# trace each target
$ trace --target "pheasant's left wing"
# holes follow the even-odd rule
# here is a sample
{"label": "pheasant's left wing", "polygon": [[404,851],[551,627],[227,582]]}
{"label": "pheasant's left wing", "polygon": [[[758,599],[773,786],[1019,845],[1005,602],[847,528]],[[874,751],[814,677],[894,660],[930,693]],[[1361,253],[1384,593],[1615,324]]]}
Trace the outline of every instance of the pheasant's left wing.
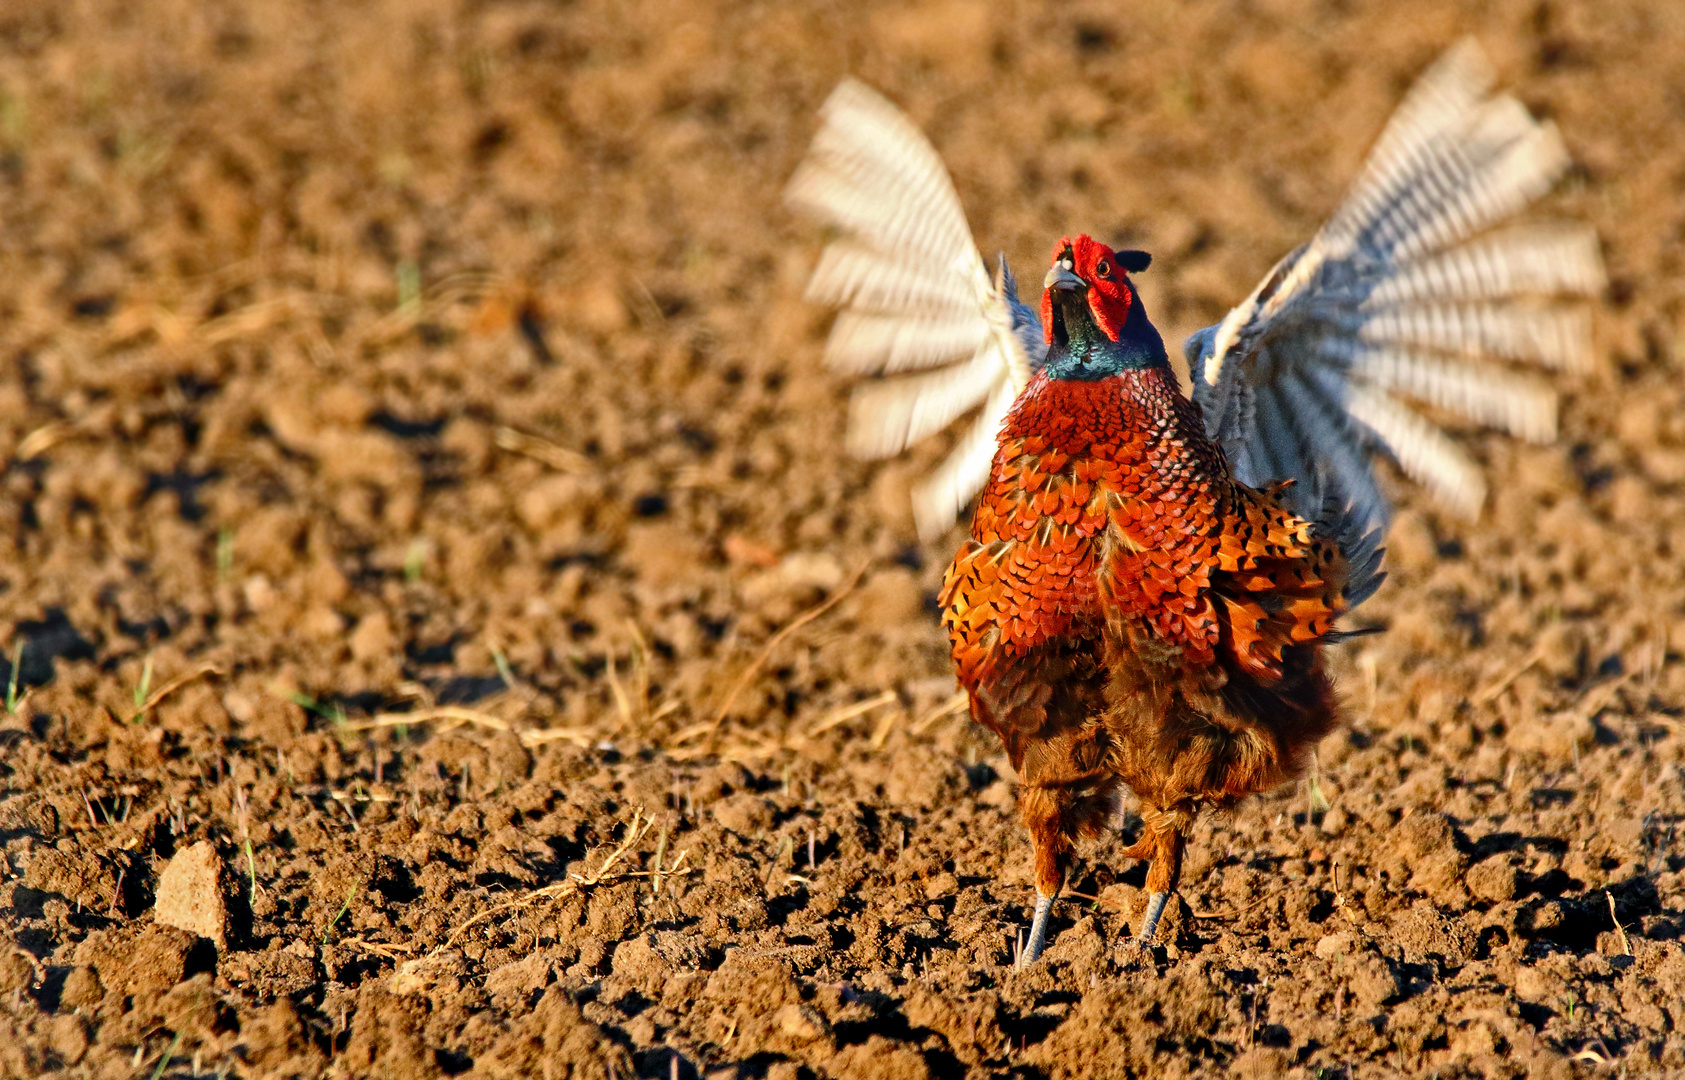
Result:
{"label": "pheasant's left wing", "polygon": [[808,299],[840,308],[825,354],[830,367],[870,378],[855,389],[851,407],[848,446],[858,457],[881,458],[895,455],[981,405],[981,415],[939,469],[914,490],[914,513],[921,537],[940,536],[986,481],[1000,422],[1045,353],[1038,316],[1019,300],[1003,258],[998,276],[992,281],[974,242],[950,178],[934,148],[896,107],[864,84],[849,79],[834,91],[821,112],[823,123],[808,156],[791,181],[786,198],[795,207],[834,227],[840,234],[826,249],[808,287]]}
{"label": "pheasant's left wing", "polygon": [[1454,48],[1423,77],[1393,116],[1344,202],[1313,240],[1291,254],[1221,323],[1192,336],[1185,347],[1208,432],[1225,450],[1236,478],[1253,487],[1294,480],[1282,497],[1304,518],[1336,516],[1347,538],[1378,537],[1390,511],[1371,471],[1372,456],[1385,453],[1453,510],[1471,519],[1480,512],[1486,489],[1480,470],[1456,443],[1413,406],[1424,403],[1536,442],[1555,437],[1556,395],[1542,380],[1494,361],[1522,361],[1560,370],[1582,370],[1591,363],[1589,312],[1558,301],[1601,291],[1604,276],[1596,237],[1587,226],[1529,226],[1487,231],[1547,191],[1566,167],[1568,158],[1554,126],[1536,121],[1514,97],[1490,94],[1492,75],[1476,45],[1466,42]]}

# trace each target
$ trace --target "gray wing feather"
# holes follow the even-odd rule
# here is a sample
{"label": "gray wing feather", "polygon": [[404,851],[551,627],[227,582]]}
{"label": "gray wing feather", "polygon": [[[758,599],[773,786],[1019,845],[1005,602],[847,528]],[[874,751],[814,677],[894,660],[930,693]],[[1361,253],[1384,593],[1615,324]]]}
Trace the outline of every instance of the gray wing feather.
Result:
{"label": "gray wing feather", "polygon": [[1016,278],[1009,266],[1005,253],[1001,252],[997,257],[996,293],[1005,301],[1010,313],[1011,329],[1026,360],[1028,370],[1031,375],[1040,371],[1044,363],[1048,347],[1039,313],[1020,299]]}
{"label": "gray wing feather", "polygon": [[1465,41],[1426,73],[1395,113],[1340,207],[1313,240],[1282,260],[1249,297],[1220,323],[1190,336],[1185,347],[1209,434],[1223,445],[1238,478],[1255,486],[1284,479],[1297,482],[1288,498],[1301,513],[1337,504],[1345,533],[1372,548],[1391,511],[1371,471],[1373,455],[1386,454],[1457,513],[1477,517],[1486,493],[1480,470],[1454,441],[1416,410],[1427,405],[1535,442],[1555,437],[1557,395],[1539,379],[1499,364],[1516,361],[1564,371],[1586,370],[1592,359],[1589,312],[1562,302],[1598,293],[1606,283],[1596,238],[1589,228],[1570,225],[1493,228],[1549,190],[1569,162],[1559,136],[1511,97],[1491,95],[1492,75],[1477,46]]}

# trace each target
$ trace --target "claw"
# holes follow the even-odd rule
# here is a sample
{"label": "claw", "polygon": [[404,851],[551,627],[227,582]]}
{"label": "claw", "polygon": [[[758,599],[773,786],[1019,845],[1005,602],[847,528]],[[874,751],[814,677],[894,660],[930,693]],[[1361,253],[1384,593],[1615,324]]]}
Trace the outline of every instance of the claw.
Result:
{"label": "claw", "polygon": [[1169,895],[1168,890],[1151,893],[1137,942],[1142,945],[1149,945],[1154,937]]}
{"label": "claw", "polygon": [[1047,928],[1053,897],[1038,893],[1037,904],[1028,942],[1021,952],[1017,966],[1021,970],[1038,959],[1045,949]]}

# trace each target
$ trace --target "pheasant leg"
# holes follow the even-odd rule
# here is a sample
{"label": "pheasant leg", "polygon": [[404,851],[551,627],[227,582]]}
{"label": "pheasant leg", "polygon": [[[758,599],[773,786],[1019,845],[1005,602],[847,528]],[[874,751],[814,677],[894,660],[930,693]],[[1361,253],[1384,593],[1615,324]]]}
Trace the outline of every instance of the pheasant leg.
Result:
{"label": "pheasant leg", "polygon": [[1150,834],[1153,842],[1152,862],[1147,876],[1148,904],[1137,940],[1143,946],[1151,944],[1170,894],[1175,888],[1179,880],[1184,840],[1180,830],[1170,830],[1162,833]]}
{"label": "pheasant leg", "polygon": [[1037,960],[1045,948],[1047,927],[1054,896],[1043,893],[1038,890],[1036,909],[1028,940],[1019,958],[1017,966],[1022,969]]}

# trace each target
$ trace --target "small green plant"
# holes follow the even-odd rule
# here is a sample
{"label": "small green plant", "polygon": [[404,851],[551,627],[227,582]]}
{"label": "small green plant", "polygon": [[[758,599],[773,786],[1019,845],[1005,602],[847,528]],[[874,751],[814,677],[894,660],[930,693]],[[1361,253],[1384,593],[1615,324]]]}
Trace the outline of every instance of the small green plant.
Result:
{"label": "small green plant", "polygon": [[497,671],[507,689],[515,689],[515,682],[511,667],[505,654],[501,649],[493,649],[492,654]]}
{"label": "small green plant", "polygon": [[395,269],[395,277],[397,292],[397,308],[405,314],[418,314],[421,302],[421,278],[419,268],[413,260],[400,260]]}
{"label": "small green plant", "polygon": [[428,541],[418,538],[410,543],[406,550],[404,562],[404,576],[407,585],[416,585],[421,581],[429,549]]}
{"label": "small green plant", "polygon": [[150,655],[145,660],[140,680],[133,692],[133,699],[135,711],[131,718],[130,723],[138,723],[143,719],[147,711],[147,705],[151,696],[153,676],[153,661]]}
{"label": "small green plant", "polygon": [[324,705],[313,697],[302,692],[294,692],[288,696],[291,701],[308,711],[328,721],[337,729],[342,727],[348,721],[343,706],[336,702]]}
{"label": "small green plant", "polygon": [[249,829],[249,795],[244,787],[236,789],[234,800],[237,820],[243,842],[243,846],[247,861],[250,884],[248,903],[254,903],[258,886],[255,875],[255,859]]}
{"label": "small green plant", "polygon": [[150,1080],[160,1080],[168,1065],[183,1041],[183,1033],[177,1032],[169,1047],[161,1057],[151,1076]]}
{"label": "small green plant", "polygon": [[8,148],[16,150],[21,148],[27,137],[29,126],[28,105],[22,97],[5,91],[0,91],[0,139]]}
{"label": "small green plant", "polygon": [[1321,787],[1319,777],[1313,774],[1308,780],[1308,802],[1310,813],[1313,818],[1327,813],[1330,808],[1330,804]]}
{"label": "small green plant", "polygon": [[325,929],[322,938],[322,943],[326,944],[336,925],[347,913],[357,893],[357,887],[355,883],[348,890],[345,900],[341,907]]}
{"label": "small green plant", "polygon": [[24,641],[20,638],[14,647],[11,663],[6,694],[6,707],[9,714],[16,715],[21,699],[18,692],[20,679],[21,663]]}
{"label": "small green plant", "polygon": [[227,583],[232,579],[234,559],[234,529],[223,525],[218,531],[215,556],[218,583]]}

